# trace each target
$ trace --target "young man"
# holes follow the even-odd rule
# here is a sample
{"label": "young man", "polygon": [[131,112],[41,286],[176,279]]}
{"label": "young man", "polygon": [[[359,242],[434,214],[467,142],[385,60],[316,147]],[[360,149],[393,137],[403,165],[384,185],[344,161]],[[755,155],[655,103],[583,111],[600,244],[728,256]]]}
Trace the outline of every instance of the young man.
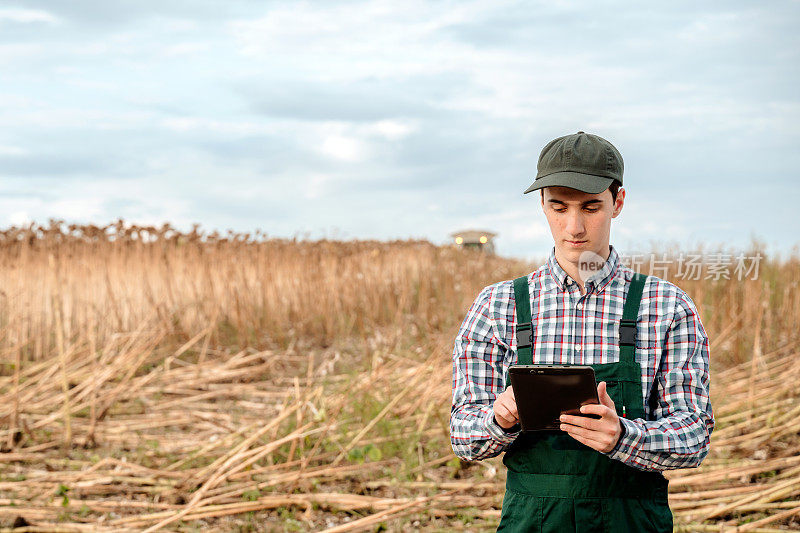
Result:
{"label": "young man", "polygon": [[[542,207],[555,243],[545,265],[518,280],[500,282],[483,288],[466,315],[455,340],[453,356],[453,395],[450,423],[451,442],[456,455],[466,460],[481,460],[506,452],[503,459],[508,475],[498,531],[607,532],[672,531],[673,523],[667,500],[667,482],[661,470],[698,466],[707,453],[714,422],[709,396],[709,343],[695,304],[678,286],[657,277],[640,275],[623,265],[617,251],[609,242],[611,221],[621,212],[625,199],[622,156],[612,144],[600,137],[582,132],[550,141],[541,152],[536,180],[524,193],[540,190]],[[561,431],[521,433],[514,393],[507,378],[509,365],[530,363],[591,365],[597,375],[600,404],[581,408],[584,414],[598,414],[601,418],[561,415]]]}

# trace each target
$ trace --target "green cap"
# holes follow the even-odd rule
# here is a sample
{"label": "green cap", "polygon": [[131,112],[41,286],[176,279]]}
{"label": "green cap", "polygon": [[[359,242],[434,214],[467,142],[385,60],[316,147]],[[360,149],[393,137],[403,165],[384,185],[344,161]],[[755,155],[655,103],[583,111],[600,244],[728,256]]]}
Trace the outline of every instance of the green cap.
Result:
{"label": "green cap", "polygon": [[624,164],[621,154],[610,142],[598,136],[580,131],[575,134],[560,137],[548,143],[541,152],[537,167],[537,174],[534,182],[524,193],[551,186],[563,186],[594,194],[602,192],[608,188],[615,179],[622,185]]}

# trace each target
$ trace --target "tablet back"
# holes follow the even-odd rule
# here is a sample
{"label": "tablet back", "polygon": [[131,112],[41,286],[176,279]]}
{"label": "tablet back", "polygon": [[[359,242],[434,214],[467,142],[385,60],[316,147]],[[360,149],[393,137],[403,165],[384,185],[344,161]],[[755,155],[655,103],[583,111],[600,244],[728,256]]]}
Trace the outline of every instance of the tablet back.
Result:
{"label": "tablet back", "polygon": [[[558,430],[560,425],[559,418],[562,413],[581,416],[579,409],[582,405],[599,403],[597,393],[594,371],[591,366],[567,365],[515,365],[508,368],[517,406],[522,431]],[[583,415],[598,419],[596,415]]]}

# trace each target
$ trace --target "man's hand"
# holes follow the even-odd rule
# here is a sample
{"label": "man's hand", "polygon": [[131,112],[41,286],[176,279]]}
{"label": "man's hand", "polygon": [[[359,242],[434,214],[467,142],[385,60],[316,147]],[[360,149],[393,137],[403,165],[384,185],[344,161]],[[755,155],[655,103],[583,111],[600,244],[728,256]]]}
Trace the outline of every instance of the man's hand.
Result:
{"label": "man's hand", "polygon": [[615,405],[608,394],[605,381],[598,383],[598,397],[601,403],[581,406],[580,413],[601,415],[601,419],[595,419],[583,416],[561,415],[560,419],[561,423],[560,428],[578,441],[598,451],[606,453],[612,450],[622,434],[621,422],[616,412]]}
{"label": "man's hand", "polygon": [[504,429],[508,429],[518,422],[518,416],[517,407],[512,387],[509,387],[497,397],[493,405],[495,421]]}

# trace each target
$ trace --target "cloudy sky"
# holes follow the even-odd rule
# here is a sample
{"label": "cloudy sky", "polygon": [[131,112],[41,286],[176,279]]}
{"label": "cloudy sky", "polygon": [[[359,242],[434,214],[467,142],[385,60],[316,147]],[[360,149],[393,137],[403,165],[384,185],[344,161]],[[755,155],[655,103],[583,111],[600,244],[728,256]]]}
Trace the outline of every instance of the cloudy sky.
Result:
{"label": "cloudy sky", "polygon": [[475,227],[497,231],[499,253],[527,257],[544,255],[553,243],[536,196],[521,194],[534,178],[539,151],[552,138],[582,130],[609,138],[624,155],[627,203],[612,227],[612,242],[624,251],[650,249],[652,243],[724,245],[742,250],[755,237],[784,254],[799,242],[797,216],[800,197],[800,31],[800,2],[751,2],[467,1],[274,2],[203,0],[123,0],[7,1],[0,3],[0,226],[58,218],[70,221],[104,223],[120,218],[139,223],[170,222],[183,229],[198,221],[204,229],[261,230],[273,236],[356,238],[424,238],[442,244],[454,230]]}

